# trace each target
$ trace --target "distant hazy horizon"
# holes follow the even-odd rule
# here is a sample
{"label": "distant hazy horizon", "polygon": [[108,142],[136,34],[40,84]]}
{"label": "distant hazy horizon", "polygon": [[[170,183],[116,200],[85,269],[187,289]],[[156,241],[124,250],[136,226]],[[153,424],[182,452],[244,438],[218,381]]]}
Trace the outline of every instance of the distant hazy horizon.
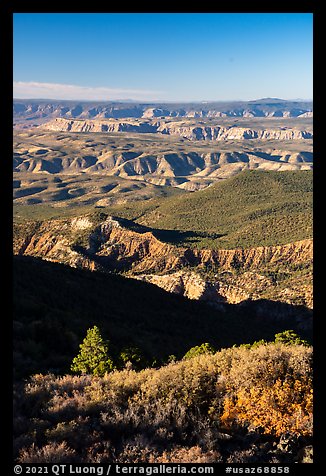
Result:
{"label": "distant hazy horizon", "polygon": [[223,102],[255,100],[259,98],[312,98],[313,13],[15,13],[14,18],[14,98],[19,99],[30,99],[96,101],[171,102]]}
{"label": "distant hazy horizon", "polygon": [[95,103],[99,102],[103,103],[108,102],[126,103],[145,104],[176,104],[181,103],[188,104],[196,104],[225,103],[248,102],[264,100],[269,99],[273,100],[278,99],[281,101],[292,102],[313,102],[313,99],[301,98],[275,98],[271,97],[261,98],[255,98],[246,100],[235,98],[237,99],[209,100],[189,100],[185,101],[167,100],[147,100],[123,99],[123,98],[100,100],[102,99],[83,99],[79,98],[73,99],[53,98],[29,97],[21,97],[17,96],[12,98],[15,101],[19,100],[30,101],[67,102],[84,102]]}

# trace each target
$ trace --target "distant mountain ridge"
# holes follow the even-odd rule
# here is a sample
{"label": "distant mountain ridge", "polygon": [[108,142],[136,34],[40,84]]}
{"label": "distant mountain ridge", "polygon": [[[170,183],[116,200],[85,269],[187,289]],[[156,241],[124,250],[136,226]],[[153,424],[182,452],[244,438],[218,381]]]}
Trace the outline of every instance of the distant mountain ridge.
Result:
{"label": "distant mountain ridge", "polygon": [[167,103],[151,103],[121,102],[85,101],[14,99],[13,106],[14,122],[31,121],[37,121],[34,123],[41,123],[57,117],[86,119],[103,118],[122,118],[131,117],[135,118],[166,117],[308,117],[313,115],[313,101],[289,101],[276,98],[263,98],[253,101],[215,102]]}

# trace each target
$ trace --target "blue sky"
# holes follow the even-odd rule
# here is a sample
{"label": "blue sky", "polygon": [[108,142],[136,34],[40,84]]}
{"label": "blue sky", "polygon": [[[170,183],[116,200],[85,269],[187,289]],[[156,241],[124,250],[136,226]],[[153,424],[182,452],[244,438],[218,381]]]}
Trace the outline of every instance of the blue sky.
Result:
{"label": "blue sky", "polygon": [[95,14],[15,13],[14,18],[14,97],[62,99],[86,99],[93,100],[130,99],[142,101],[189,101],[246,100],[268,97],[312,99],[312,31],[313,15],[309,13],[241,13],[108,13]]}

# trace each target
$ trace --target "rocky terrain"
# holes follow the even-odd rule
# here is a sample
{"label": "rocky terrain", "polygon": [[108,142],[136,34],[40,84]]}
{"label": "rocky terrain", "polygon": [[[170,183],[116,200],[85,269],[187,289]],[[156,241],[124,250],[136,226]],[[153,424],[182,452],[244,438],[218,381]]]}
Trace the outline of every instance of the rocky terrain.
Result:
{"label": "rocky terrain", "polygon": [[[246,305],[257,301],[256,313],[278,317],[294,312],[297,324],[303,329],[312,325],[305,313],[303,320],[296,308],[312,310],[312,228],[311,217],[313,149],[312,104],[290,103],[281,100],[262,100],[244,104],[183,105],[92,104],[33,102],[14,102],[14,155],[13,159],[15,212],[14,251],[17,255],[34,257],[86,270],[120,274],[196,301],[205,301],[223,313],[223,305]],[[94,213],[94,206],[104,210]],[[286,306],[279,310],[278,304]]]}
{"label": "rocky terrain", "polygon": [[180,152],[151,155],[140,152],[106,152],[98,151],[96,155],[87,155],[81,150],[77,156],[70,157],[64,156],[58,150],[56,157],[52,158],[54,151],[50,149],[17,150],[14,157],[14,172],[58,174],[62,173],[72,175],[78,172],[86,172],[92,174],[105,174],[127,178],[138,178],[157,185],[170,185],[188,189],[187,181],[194,182],[194,189],[203,188],[195,185],[203,179],[202,186],[209,185],[219,178],[225,178],[244,169],[291,170],[311,170],[313,157],[311,152],[305,151],[300,152],[271,150],[263,152],[258,151],[246,152],[237,151],[200,153],[196,152]]}
{"label": "rocky terrain", "polygon": [[[207,187],[220,180],[237,174],[243,170],[259,169],[280,171],[312,169],[313,163],[312,139],[302,139],[305,134],[312,135],[311,119],[286,119],[286,126],[278,119],[271,118],[272,124],[260,123],[241,119],[238,126],[231,127],[230,122],[222,127],[230,137],[226,140],[188,140],[181,136],[187,132],[181,122],[177,127],[181,135],[176,133],[168,134],[143,132],[62,132],[45,130],[43,126],[29,131],[15,131],[14,138],[13,171],[14,175],[14,198],[17,203],[26,204],[49,202],[69,205],[77,200],[81,203],[93,203],[102,205],[126,199],[124,190],[144,189],[133,195],[148,198],[161,194],[162,190],[150,188],[148,184],[189,191],[194,191]],[[112,187],[112,178],[105,179],[105,177],[118,177],[129,180],[120,188],[124,191],[117,193],[120,187]],[[55,120],[53,125],[64,124],[63,130],[70,123],[81,125],[86,121],[71,121],[64,119]],[[209,127],[189,125],[187,129],[190,138],[195,131],[205,130]],[[244,139],[244,131],[255,132],[264,138]],[[111,121],[113,127],[121,127],[121,121]],[[98,185],[98,193],[94,192],[90,180],[91,176],[95,187]],[[179,123],[171,122],[163,127],[171,127]],[[103,126],[98,120],[90,123]],[[238,139],[232,134],[240,134]],[[165,190],[167,196],[172,192]],[[51,175],[58,178],[51,179]]]}
{"label": "rocky terrain", "polygon": [[184,117],[196,118],[245,117],[249,118],[256,117],[297,117],[301,118],[312,117],[312,102],[298,101],[289,101],[272,98],[265,98],[254,101],[248,101],[182,104],[145,104],[110,102],[106,103],[98,102],[56,101],[15,99],[13,104],[14,122],[16,126],[28,127],[48,121],[53,118],[59,117],[89,119],[110,118],[129,118]]}
{"label": "rocky terrain", "polygon": [[[285,104],[277,99],[249,104],[172,106],[124,104],[108,105],[22,101],[14,104],[15,117],[13,171],[14,205],[14,365],[15,393],[14,450],[17,463],[84,461],[89,462],[254,462],[265,463],[312,462],[311,430],[312,420],[311,356],[313,300],[312,181],[313,152],[312,110],[308,104]],[[101,358],[102,374],[69,376],[86,333],[95,328],[102,334],[94,352],[109,349]],[[108,373],[101,377],[109,362],[113,363]]]}
{"label": "rocky terrain", "polygon": [[[308,280],[313,255],[312,240],[304,240],[284,245],[246,249],[216,250],[206,249],[200,250],[178,247],[160,241],[150,232],[140,233],[124,226],[123,221],[109,217],[95,220],[88,216],[71,219],[24,223],[14,227],[14,253],[18,255],[28,255],[56,262],[62,262],[71,266],[93,270],[125,272],[129,276],[155,284],[170,292],[181,294],[192,299],[202,299],[214,302],[238,303],[244,301],[272,297],[282,302],[303,304],[308,307],[312,307],[312,287]],[[280,283],[275,280],[275,275],[267,271],[289,267],[305,270],[302,276],[294,273]]]}
{"label": "rocky terrain", "polygon": [[194,124],[177,121],[137,121],[99,120],[73,120],[58,118],[43,125],[44,129],[58,132],[124,132],[147,133],[157,133],[171,135],[176,135],[189,140],[235,140],[254,139],[292,140],[313,139],[313,133],[309,131],[284,127],[276,129],[266,128],[268,129],[260,128],[253,129],[236,126],[202,125]]}

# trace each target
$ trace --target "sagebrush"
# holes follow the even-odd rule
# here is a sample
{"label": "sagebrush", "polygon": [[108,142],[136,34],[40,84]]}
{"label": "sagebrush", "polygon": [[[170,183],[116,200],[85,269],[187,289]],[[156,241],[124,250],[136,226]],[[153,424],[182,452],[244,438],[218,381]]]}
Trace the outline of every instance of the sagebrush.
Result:
{"label": "sagebrush", "polygon": [[310,442],[312,432],[312,348],[308,346],[274,343],[248,348],[228,348],[214,354],[204,354],[155,369],[113,371],[103,376],[71,376],[35,375],[24,384],[17,384],[15,391],[15,416],[14,427],[16,460],[20,462],[61,461],[97,462],[229,462],[294,462],[295,455],[282,452],[274,443],[286,434],[295,439],[299,449]]}

